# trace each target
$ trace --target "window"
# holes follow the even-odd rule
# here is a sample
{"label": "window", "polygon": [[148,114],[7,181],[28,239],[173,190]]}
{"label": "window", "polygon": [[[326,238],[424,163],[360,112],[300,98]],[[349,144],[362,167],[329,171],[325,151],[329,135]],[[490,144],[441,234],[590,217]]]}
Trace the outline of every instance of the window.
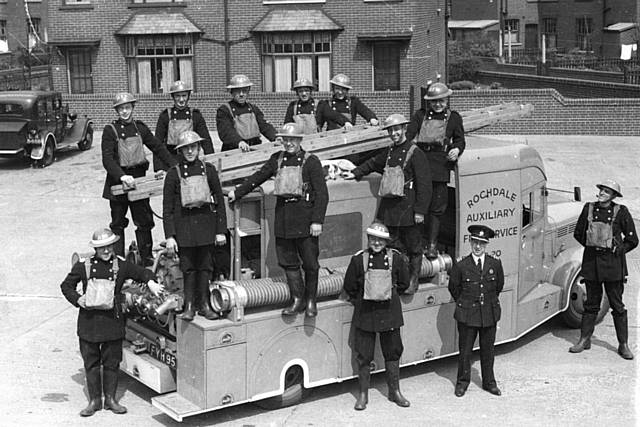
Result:
{"label": "window", "polygon": [[176,80],[182,80],[189,86],[193,87],[193,39],[191,34],[181,34],[179,35],[145,36],[132,36],[127,38],[125,54],[128,64],[130,91],[136,93],[162,93],[168,91],[171,83]]}
{"label": "window", "polygon": [[42,38],[41,25],[41,19],[39,18],[32,17],[26,20],[28,39],[28,46],[31,50]]}
{"label": "window", "polygon": [[593,20],[587,16],[580,18],[576,18],[576,46],[579,50],[588,51],[593,51],[592,44]]}
{"label": "window", "polygon": [[180,3],[184,0],[131,0],[132,3],[137,4],[156,3]]}
{"label": "window", "polygon": [[400,55],[402,44],[397,42],[382,42],[373,44],[374,78],[374,90],[400,90]]}
{"label": "window", "polygon": [[91,0],[65,0],[65,4],[67,5],[86,4],[91,4]]}
{"label": "window", "polygon": [[543,18],[542,23],[542,32],[545,36],[546,48],[549,49],[553,49],[557,48],[557,18]]}
{"label": "window", "polygon": [[79,93],[84,94],[93,93],[91,55],[91,49],[83,48],[77,49],[69,49],[66,55],[70,93]]}
{"label": "window", "polygon": [[263,4],[267,5],[274,4],[293,4],[300,3],[304,4],[305,3],[325,3],[326,0],[263,0]]}
{"label": "window", "polygon": [[7,21],[5,20],[0,20],[0,41],[7,41]]}
{"label": "window", "polygon": [[504,45],[512,44],[516,44],[520,43],[520,30],[519,32],[520,23],[518,19],[508,19],[504,21]]}
{"label": "window", "polygon": [[301,78],[306,78],[316,83],[319,91],[329,91],[329,85],[331,66],[331,34],[327,32],[288,32],[286,33],[266,33],[262,35],[263,87],[265,92],[281,92],[290,91],[294,81]]}

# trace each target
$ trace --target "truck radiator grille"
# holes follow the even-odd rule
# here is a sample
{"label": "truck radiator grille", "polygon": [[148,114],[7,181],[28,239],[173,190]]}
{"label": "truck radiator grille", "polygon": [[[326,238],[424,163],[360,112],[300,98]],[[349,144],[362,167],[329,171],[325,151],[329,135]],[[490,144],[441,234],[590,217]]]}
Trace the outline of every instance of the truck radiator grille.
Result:
{"label": "truck radiator grille", "polygon": [[557,237],[559,238],[563,237],[567,235],[573,235],[574,232],[576,227],[576,223],[571,223],[558,228],[557,231]]}

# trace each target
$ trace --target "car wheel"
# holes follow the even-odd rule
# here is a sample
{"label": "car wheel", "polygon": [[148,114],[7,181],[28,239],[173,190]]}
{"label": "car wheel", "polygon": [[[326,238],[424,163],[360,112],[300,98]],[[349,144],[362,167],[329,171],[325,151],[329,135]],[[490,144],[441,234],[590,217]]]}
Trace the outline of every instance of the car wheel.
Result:
{"label": "car wheel", "polygon": [[256,405],[264,409],[272,410],[286,407],[297,404],[302,400],[306,392],[303,386],[304,373],[300,366],[296,365],[289,368],[285,375],[285,389],[284,394],[255,402]]}
{"label": "car wheel", "polygon": [[52,138],[48,138],[46,142],[42,159],[35,161],[35,165],[39,167],[45,167],[50,165],[54,162],[55,154],[55,150],[54,143]]}
{"label": "car wheel", "polygon": [[85,151],[91,148],[93,140],[93,125],[89,124],[86,131],[83,139],[78,143],[78,147],[81,151]]}
{"label": "car wheel", "polygon": [[[581,325],[582,315],[584,311],[584,303],[586,300],[586,285],[584,279],[581,274],[578,274],[571,286],[569,298],[569,304],[566,310],[562,314],[563,321],[571,328],[580,328]],[[606,294],[604,291],[599,312],[596,318],[596,323],[600,323],[604,319],[609,309],[609,302]]]}

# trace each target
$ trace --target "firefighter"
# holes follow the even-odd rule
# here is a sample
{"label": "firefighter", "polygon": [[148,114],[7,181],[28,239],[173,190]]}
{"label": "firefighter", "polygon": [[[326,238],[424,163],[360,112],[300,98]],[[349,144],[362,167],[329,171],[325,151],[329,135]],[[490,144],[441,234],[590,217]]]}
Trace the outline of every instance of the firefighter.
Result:
{"label": "firefighter", "polygon": [[252,84],[247,76],[240,74],[232,77],[227,88],[230,92],[232,99],[218,108],[216,118],[218,134],[222,142],[222,151],[240,148],[244,152],[250,151],[250,146],[261,143],[261,133],[270,141],[276,141],[276,130],[269,122],[265,120],[264,115],[260,109],[247,101]]}
{"label": "firefighter", "polygon": [[151,230],[154,226],[153,215],[148,198],[130,202],[126,194],[117,196],[112,194],[110,187],[121,183],[125,189],[135,187],[134,179],[145,175],[149,165],[144,150],[145,145],[167,165],[173,166],[176,162],[165,146],[157,140],[146,125],[141,120],[134,120],[133,111],[137,100],[129,93],[118,93],[115,98],[113,106],[119,118],[105,126],[102,135],[102,163],[107,173],[102,197],[110,201],[111,217],[110,229],[120,237],[115,247],[117,255],[124,256],[124,231],[128,224],[127,213],[129,208],[136,228],[135,234],[140,255],[145,265],[149,265],[153,263],[152,251],[153,243]]}
{"label": "firefighter", "polygon": [[418,110],[413,116],[407,128],[406,138],[413,141],[426,153],[432,175],[432,197],[428,217],[425,221],[425,230],[427,245],[426,257],[432,259],[438,257],[437,244],[441,218],[447,209],[448,201],[448,195],[447,184],[450,180],[450,172],[465,148],[465,141],[462,117],[455,111],[450,110],[448,106],[452,90],[442,83],[437,82],[430,85],[424,98],[427,102],[427,108]]}
{"label": "firefighter", "polygon": [[[190,99],[192,88],[183,81],[178,80],[172,83],[169,89],[169,93],[173,100],[174,105],[162,111],[159,116],[155,131],[156,138],[167,147],[169,151],[177,161],[179,160],[176,148],[180,134],[185,131],[195,131],[202,139],[201,147],[204,154],[210,154],[214,152],[214,149],[208,128],[202,114],[198,109],[189,107],[188,103]],[[153,159],[154,171],[163,170],[168,170],[168,165],[164,164],[158,156],[154,155]]]}
{"label": "firefighter", "polygon": [[476,338],[479,334],[482,383],[483,389],[496,396],[500,396],[501,392],[496,383],[493,367],[494,363],[494,347],[497,323],[500,319],[501,311],[498,297],[504,286],[504,274],[501,261],[487,254],[486,249],[489,241],[495,234],[492,229],[483,225],[472,225],[468,227],[471,253],[452,266],[448,288],[456,304],[454,317],[457,322],[459,337],[459,351],[457,381],[455,387],[455,395],[460,398],[464,395],[470,382],[471,370],[471,356]]}
{"label": "firefighter", "polygon": [[205,139],[193,131],[185,131],[180,135],[176,148],[180,154],[180,163],[168,171],[164,184],[163,197],[163,213],[166,248],[170,255],[179,253],[180,266],[184,279],[184,308],[181,319],[188,321],[193,320],[195,308],[194,298],[197,290],[199,302],[198,314],[210,320],[217,318],[216,313],[209,307],[209,280],[213,271],[213,245],[220,246],[226,244],[226,212],[222,190],[217,172],[214,166],[199,159],[199,154]]}
{"label": "firefighter", "polygon": [[[275,211],[274,230],[278,263],[285,271],[290,293],[293,298],[292,304],[282,311],[282,315],[294,315],[305,310],[307,317],[315,317],[317,313],[316,300],[319,265],[318,261],[319,251],[318,238],[323,230],[323,224],[328,203],[328,192],[321,162],[315,155],[305,152],[300,145],[304,135],[302,127],[295,123],[289,123],[284,125],[278,136],[282,137],[284,151],[274,153],[261,169],[246,179],[227,195],[230,203],[241,198],[271,177],[275,175],[274,193],[277,197]],[[304,285],[301,272],[300,265],[304,271]]]}
{"label": "firefighter", "polygon": [[284,123],[290,123],[294,122],[300,124],[304,130],[304,134],[310,134],[317,133],[318,129],[316,118],[316,111],[317,107],[315,99],[313,99],[312,94],[314,87],[313,83],[305,77],[294,82],[292,89],[296,92],[298,99],[289,103],[285,114]]}
{"label": "firefighter", "polygon": [[633,359],[633,354],[628,345],[628,322],[627,311],[622,300],[624,285],[628,273],[625,254],[638,246],[638,239],[633,220],[626,206],[613,202],[618,197],[622,197],[619,183],[610,178],[596,185],[599,190],[596,202],[586,203],[578,219],[574,233],[574,237],[584,248],[581,271],[585,281],[587,295],[581,323],[581,333],[579,341],[568,350],[573,353],[578,353],[591,348],[591,337],[594,331],[597,315],[600,309],[603,291],[603,285],[612,309],[611,313],[613,318],[617,338],[619,343],[618,354],[623,358],[629,360]]}
{"label": "firefighter", "polygon": [[402,407],[409,407],[410,403],[401,393],[399,387],[399,360],[403,352],[403,348],[400,327],[404,325],[401,302],[398,295],[403,293],[409,285],[409,273],[405,258],[397,251],[386,246],[391,236],[386,226],[376,221],[367,228],[368,248],[355,254],[351,259],[344,277],[344,290],[354,304],[352,323],[354,327],[354,349],[358,366],[359,393],[354,410],[365,410],[368,402],[368,391],[370,383],[370,365],[373,359],[376,334],[379,334],[380,346],[384,357],[388,389],[388,399]]}
{"label": "firefighter", "polygon": [[377,126],[379,122],[375,114],[356,96],[349,96],[349,90],[354,89],[350,84],[350,78],[344,74],[337,74],[330,80],[332,95],[330,99],[321,101],[318,105],[317,122],[319,128],[322,128],[326,124],[328,130],[343,128],[347,130],[351,129],[356,122],[357,115],[359,115],[373,126]]}
{"label": "firefighter", "polygon": [[[119,404],[116,399],[116,392],[118,383],[119,365],[122,359],[122,341],[125,336],[125,317],[121,307],[124,301],[123,288],[127,279],[147,284],[148,289],[157,296],[163,290],[163,286],[156,283],[154,273],[150,270],[128,262],[115,254],[115,245],[121,238],[109,229],[99,229],[93,233],[90,243],[96,253],[86,260],[82,259],[75,263],[61,285],[61,290],[66,299],[79,310],[77,325],[80,352],[83,360],[90,404],[79,413],[84,417],[92,416],[95,412],[103,408],[102,397],[104,393],[104,409],[108,409],[117,414],[127,413],[127,408]],[[82,283],[82,295],[76,289],[78,283]]]}
{"label": "firefighter", "polygon": [[405,293],[412,294],[417,290],[422,261],[421,227],[429,208],[431,196],[431,177],[429,165],[424,153],[405,137],[408,120],[402,114],[392,114],[383,122],[383,129],[387,129],[392,145],[386,150],[381,150],[374,156],[350,172],[342,173],[345,178],[358,180],[372,172],[382,173],[382,177],[378,194],[381,198],[376,216],[390,231],[392,239],[389,245],[397,249],[403,249],[409,258],[410,277],[410,286]]}

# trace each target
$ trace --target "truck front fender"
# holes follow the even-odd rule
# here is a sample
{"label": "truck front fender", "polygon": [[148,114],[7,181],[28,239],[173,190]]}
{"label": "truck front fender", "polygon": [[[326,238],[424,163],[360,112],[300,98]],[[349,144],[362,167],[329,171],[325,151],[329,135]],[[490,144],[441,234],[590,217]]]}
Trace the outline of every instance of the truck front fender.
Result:
{"label": "truck front fender", "polygon": [[576,246],[563,251],[556,257],[553,267],[549,275],[551,284],[559,286],[563,289],[563,311],[568,307],[571,287],[576,277],[579,273],[581,269],[583,251],[582,247]]}

